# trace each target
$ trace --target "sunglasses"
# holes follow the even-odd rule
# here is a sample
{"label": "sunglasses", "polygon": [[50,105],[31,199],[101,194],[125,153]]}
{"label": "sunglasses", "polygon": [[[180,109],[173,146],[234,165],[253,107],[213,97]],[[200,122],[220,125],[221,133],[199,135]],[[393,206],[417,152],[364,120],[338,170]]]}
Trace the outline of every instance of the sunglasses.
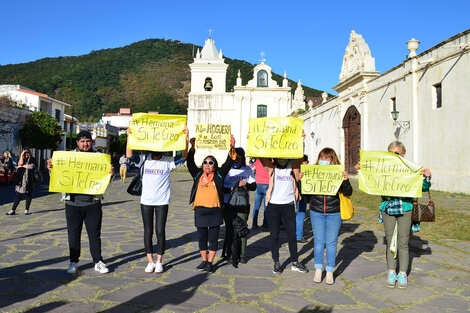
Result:
{"label": "sunglasses", "polygon": [[209,164],[209,165],[213,165],[216,164],[212,161],[211,160],[209,161],[204,160],[203,163],[204,165]]}
{"label": "sunglasses", "polygon": [[395,154],[400,155],[398,152],[394,152]]}

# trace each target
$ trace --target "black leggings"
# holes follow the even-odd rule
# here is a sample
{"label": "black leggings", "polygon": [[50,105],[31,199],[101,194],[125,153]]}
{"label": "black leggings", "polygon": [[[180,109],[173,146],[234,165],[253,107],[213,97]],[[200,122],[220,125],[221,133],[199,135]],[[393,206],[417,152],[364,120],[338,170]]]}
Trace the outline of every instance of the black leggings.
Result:
{"label": "black leggings", "polygon": [[168,212],[168,205],[160,205],[154,206],[141,204],[141,210],[143,222],[144,230],[144,241],[145,249],[147,254],[153,254],[153,245],[152,241],[153,231],[153,218],[155,214],[155,231],[157,238],[157,255],[163,255],[165,250],[166,237],[165,236],[165,229]]}
{"label": "black leggings", "polygon": [[[24,194],[25,196],[26,194],[26,205],[25,210],[29,210],[32,200],[32,190]],[[21,200],[23,194],[21,193],[16,192],[16,194],[13,205],[12,210],[15,211],[18,205]]]}
{"label": "black leggings", "polygon": [[291,260],[293,263],[298,261],[297,243],[296,240],[296,216],[293,202],[286,204],[276,204],[268,203],[268,207],[266,209],[266,218],[270,232],[270,239],[272,258],[274,262],[279,262],[279,240],[280,222],[282,221],[288,236],[288,244]]}
{"label": "black leggings", "polygon": [[[221,226],[214,226],[210,227],[197,227],[197,231],[199,235],[199,250],[202,251],[206,251],[208,250],[213,251],[217,251],[218,245],[218,238],[220,227]],[[209,248],[208,245],[208,241],[209,243]]]}

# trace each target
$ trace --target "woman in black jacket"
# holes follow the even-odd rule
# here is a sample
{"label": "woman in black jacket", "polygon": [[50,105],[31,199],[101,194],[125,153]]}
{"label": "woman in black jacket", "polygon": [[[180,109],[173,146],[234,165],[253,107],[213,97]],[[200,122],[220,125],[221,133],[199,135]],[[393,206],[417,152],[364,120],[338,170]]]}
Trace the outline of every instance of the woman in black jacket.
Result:
{"label": "woman in black jacket", "polygon": [[224,202],[224,192],[223,185],[224,179],[231,167],[232,163],[236,158],[236,152],[232,145],[225,163],[219,168],[217,161],[214,156],[206,156],[201,167],[197,167],[194,160],[195,148],[195,138],[190,139],[191,147],[188,153],[187,162],[188,169],[194,180],[189,203],[193,203],[193,208],[195,211],[195,223],[199,237],[199,248],[202,259],[202,263],[196,269],[213,274],[215,269],[212,263],[216,254],[218,243],[218,236],[223,217],[222,210],[222,206]]}
{"label": "woman in black jacket", "polygon": [[15,185],[15,190],[16,194],[12,209],[5,215],[15,215],[16,208],[21,200],[23,194],[27,195],[26,196],[25,216],[30,214],[29,210],[32,199],[32,193],[35,183],[33,170],[36,168],[36,164],[33,158],[29,149],[24,149],[22,153],[18,162],[18,166],[15,173],[13,177],[13,181]]}
{"label": "woman in black jacket", "polygon": [[[346,196],[350,196],[353,190],[349,181],[347,172],[343,170],[342,174],[344,179],[337,194],[333,196],[325,195],[314,195],[310,196],[310,210],[312,225],[314,236],[314,261],[316,270],[314,277],[315,282],[320,283],[322,278],[323,266],[323,258],[326,245],[326,284],[334,284],[333,272],[336,264],[337,241],[340,227],[342,223],[340,209],[340,202],[338,193],[341,192]],[[340,165],[339,160],[334,150],[330,148],[324,148],[319,154],[316,165]]]}

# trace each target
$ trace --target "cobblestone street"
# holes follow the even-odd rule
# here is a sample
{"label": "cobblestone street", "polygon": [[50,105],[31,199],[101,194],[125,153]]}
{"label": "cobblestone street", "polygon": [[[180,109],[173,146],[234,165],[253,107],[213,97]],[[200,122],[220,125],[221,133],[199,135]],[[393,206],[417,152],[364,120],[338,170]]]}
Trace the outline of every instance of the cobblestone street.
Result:
{"label": "cobblestone street", "polygon": [[[268,233],[255,230],[249,235],[247,251],[248,263],[235,268],[221,261],[220,256],[224,227],[221,228],[218,253],[215,260],[217,271],[211,275],[199,272],[195,268],[200,262],[196,230],[193,219],[193,212],[188,202],[192,179],[187,172],[174,172],[171,177],[172,197],[166,229],[167,249],[164,258],[164,272],[160,274],[147,274],[143,272],[147,263],[143,242],[143,229],[138,197],[128,195],[125,190],[131,178],[124,185],[117,179],[108,188],[103,202],[102,255],[110,270],[110,274],[100,274],[94,271],[85,230],[82,235],[82,250],[78,275],[67,275],[66,270],[69,263],[64,204],[59,201],[61,195],[45,193],[46,186],[36,191],[31,207],[32,215],[24,216],[24,200],[20,203],[16,216],[6,216],[13,199],[13,187],[0,187],[0,308],[0,312],[151,312],[160,310],[166,312],[343,312],[467,312],[470,307],[470,242],[450,241],[441,246],[412,235],[410,253],[412,264],[408,290],[390,289],[385,287],[385,255],[384,232],[373,230],[363,219],[364,211],[359,208],[353,219],[343,223],[340,233],[335,284],[331,285],[313,283],[313,243],[310,230],[308,244],[298,244],[300,259],[311,271],[305,275],[290,269],[285,232],[281,232],[282,246],[280,253],[285,271],[279,276],[272,274],[272,261],[269,249]],[[462,202],[461,209],[469,208],[470,204]]]}

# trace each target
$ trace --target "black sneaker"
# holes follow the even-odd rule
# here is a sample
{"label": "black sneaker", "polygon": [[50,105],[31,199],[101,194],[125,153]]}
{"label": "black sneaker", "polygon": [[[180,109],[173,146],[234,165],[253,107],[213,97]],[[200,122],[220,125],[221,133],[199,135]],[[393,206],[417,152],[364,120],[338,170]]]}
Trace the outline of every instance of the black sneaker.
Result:
{"label": "black sneaker", "polygon": [[262,225],[261,228],[262,231],[265,232],[269,231],[269,229],[268,225]]}
{"label": "black sneaker", "polygon": [[297,263],[292,263],[291,270],[303,273],[308,273],[308,269],[301,263],[299,262],[295,262]]}
{"label": "black sneaker", "polygon": [[215,271],[215,266],[211,263],[209,262],[208,261],[204,270],[205,272],[210,273],[214,273]]}
{"label": "black sneaker", "polygon": [[6,215],[15,215],[16,214],[15,211],[11,210],[7,212]]}
{"label": "black sneaker", "polygon": [[273,273],[279,275],[282,273],[282,269],[279,262],[275,262],[274,265],[273,269]]}
{"label": "black sneaker", "polygon": [[206,267],[207,261],[202,261],[201,264],[196,267],[196,269],[200,271],[204,271]]}
{"label": "black sneaker", "polygon": [[302,240],[297,240],[297,243],[303,243],[301,244],[308,243],[308,240],[305,238],[300,239]]}
{"label": "black sneaker", "polygon": [[253,223],[252,225],[252,229],[258,229],[259,227],[257,223]]}

